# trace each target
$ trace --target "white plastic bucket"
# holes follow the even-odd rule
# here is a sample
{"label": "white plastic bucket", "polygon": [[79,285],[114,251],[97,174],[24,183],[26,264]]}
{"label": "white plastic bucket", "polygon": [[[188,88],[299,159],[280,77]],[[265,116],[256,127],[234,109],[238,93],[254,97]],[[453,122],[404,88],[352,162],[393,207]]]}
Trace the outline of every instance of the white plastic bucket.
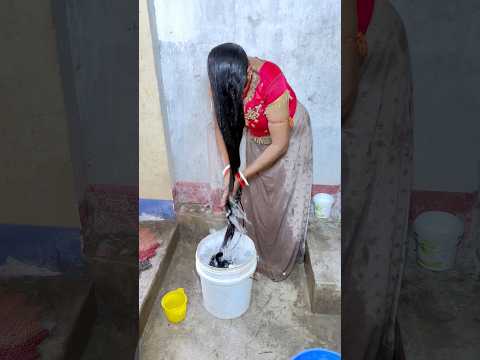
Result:
{"label": "white plastic bucket", "polygon": [[224,238],[225,229],[209,235],[200,242],[197,248],[196,255],[196,269],[200,278],[203,298],[203,304],[206,310],[214,316],[221,319],[231,319],[239,317],[247,311],[250,305],[252,284],[252,276],[255,271],[257,264],[257,255],[253,241],[246,235],[236,232],[231,242],[232,246],[228,250],[231,254],[236,253],[234,265],[228,268],[216,268],[209,265],[210,258],[217,252]]}
{"label": "white plastic bucket", "polygon": [[316,194],[313,198],[314,207],[315,211],[315,216],[318,218],[326,219],[330,218],[331,211],[333,204],[335,200],[334,196],[324,193],[318,193],[320,194]]}
{"label": "white plastic bucket", "polygon": [[454,267],[457,250],[457,246],[464,232],[464,226],[463,221],[456,216],[446,212],[436,211],[429,211],[421,214],[417,217],[414,223],[414,231],[417,243],[417,263],[424,268],[435,271],[442,271],[450,269]]}

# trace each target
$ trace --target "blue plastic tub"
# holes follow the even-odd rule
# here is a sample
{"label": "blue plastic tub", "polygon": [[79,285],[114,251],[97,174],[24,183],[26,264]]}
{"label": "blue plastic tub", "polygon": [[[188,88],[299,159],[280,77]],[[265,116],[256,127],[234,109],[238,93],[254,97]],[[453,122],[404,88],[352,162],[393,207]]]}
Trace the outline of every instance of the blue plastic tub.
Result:
{"label": "blue plastic tub", "polygon": [[309,349],[302,352],[296,355],[291,359],[293,360],[340,360],[341,358],[340,354],[331,351],[318,348],[313,348],[315,349]]}

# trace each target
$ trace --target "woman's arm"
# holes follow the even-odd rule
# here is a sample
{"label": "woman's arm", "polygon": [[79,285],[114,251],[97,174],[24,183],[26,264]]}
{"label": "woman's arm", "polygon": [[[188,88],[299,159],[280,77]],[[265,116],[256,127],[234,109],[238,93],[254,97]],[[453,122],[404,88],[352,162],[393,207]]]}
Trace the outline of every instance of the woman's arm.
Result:
{"label": "woman's arm", "polygon": [[357,0],[342,0],[342,8],[341,25],[342,29],[341,60],[341,77],[342,115],[342,125],[344,124],[354,105],[357,94],[360,70],[360,57],[358,51],[356,42],[357,30]]}
{"label": "woman's arm", "polygon": [[248,181],[250,179],[260,172],[269,168],[282,156],[286,153],[288,149],[290,133],[289,118],[289,94],[287,90],[276,100],[268,106],[265,112],[267,117],[269,130],[272,142],[255,161],[250,164],[243,172]]}

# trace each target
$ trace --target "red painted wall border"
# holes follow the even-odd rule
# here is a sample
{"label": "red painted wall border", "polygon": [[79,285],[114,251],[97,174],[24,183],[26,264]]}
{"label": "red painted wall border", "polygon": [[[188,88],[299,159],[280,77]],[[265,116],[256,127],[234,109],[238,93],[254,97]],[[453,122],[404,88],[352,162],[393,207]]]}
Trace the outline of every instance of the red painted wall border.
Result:
{"label": "red painted wall border", "polygon": [[[222,193],[222,189],[212,189],[209,183],[191,182],[176,182],[173,189],[173,195],[175,204],[188,203],[192,203],[210,206],[215,213],[222,210],[219,204]],[[312,187],[312,196],[318,193],[322,193],[335,194],[339,192],[341,187],[340,185],[326,185],[314,184]]]}
{"label": "red painted wall border", "polygon": [[[425,211],[433,211],[437,210],[446,211],[464,218],[467,233],[469,234],[472,220],[472,213],[478,193],[413,190],[412,192],[410,207],[410,221],[413,221],[420,214]],[[119,212],[131,212],[138,208],[138,188],[134,186],[124,185],[94,184],[87,187],[86,193],[96,194],[104,200],[100,203],[106,207]],[[222,211],[218,204],[222,193],[221,189],[212,189],[208,183],[192,182],[178,182],[174,184],[173,193],[175,204],[182,203],[195,203],[203,205],[211,206],[214,211]],[[314,184],[312,187],[312,196],[318,193],[338,194],[341,190],[341,185],[326,185]],[[82,203],[80,207],[82,222],[84,224],[88,214]],[[118,206],[121,202],[128,204],[123,210]]]}
{"label": "red painted wall border", "polygon": [[138,218],[138,210],[139,194],[137,186],[127,185],[103,184],[89,184],[84,193],[84,197],[79,205],[79,209],[80,221],[83,227],[87,226],[95,211],[109,213],[113,214],[117,217],[119,222],[127,222],[134,228]]}
{"label": "red painted wall border", "polygon": [[314,184],[312,187],[312,196],[318,193],[325,193],[333,195],[333,194],[337,194],[341,190],[341,186],[339,185],[324,185]]}

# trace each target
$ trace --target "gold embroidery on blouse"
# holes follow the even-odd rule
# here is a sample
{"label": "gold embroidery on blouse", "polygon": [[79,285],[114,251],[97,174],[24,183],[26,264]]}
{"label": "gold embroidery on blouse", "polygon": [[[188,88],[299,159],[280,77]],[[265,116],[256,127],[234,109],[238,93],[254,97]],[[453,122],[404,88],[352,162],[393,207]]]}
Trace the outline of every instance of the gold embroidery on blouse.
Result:
{"label": "gold embroidery on blouse", "polygon": [[245,116],[246,126],[249,127],[250,126],[255,127],[255,125],[250,123],[253,121],[254,122],[258,122],[258,117],[260,116],[260,112],[262,105],[262,103],[258,105],[250,108],[245,114]]}
{"label": "gold embroidery on blouse", "polygon": [[258,144],[265,145],[269,145],[272,143],[272,139],[271,136],[265,136],[261,137],[251,136],[250,139],[254,142]]}

